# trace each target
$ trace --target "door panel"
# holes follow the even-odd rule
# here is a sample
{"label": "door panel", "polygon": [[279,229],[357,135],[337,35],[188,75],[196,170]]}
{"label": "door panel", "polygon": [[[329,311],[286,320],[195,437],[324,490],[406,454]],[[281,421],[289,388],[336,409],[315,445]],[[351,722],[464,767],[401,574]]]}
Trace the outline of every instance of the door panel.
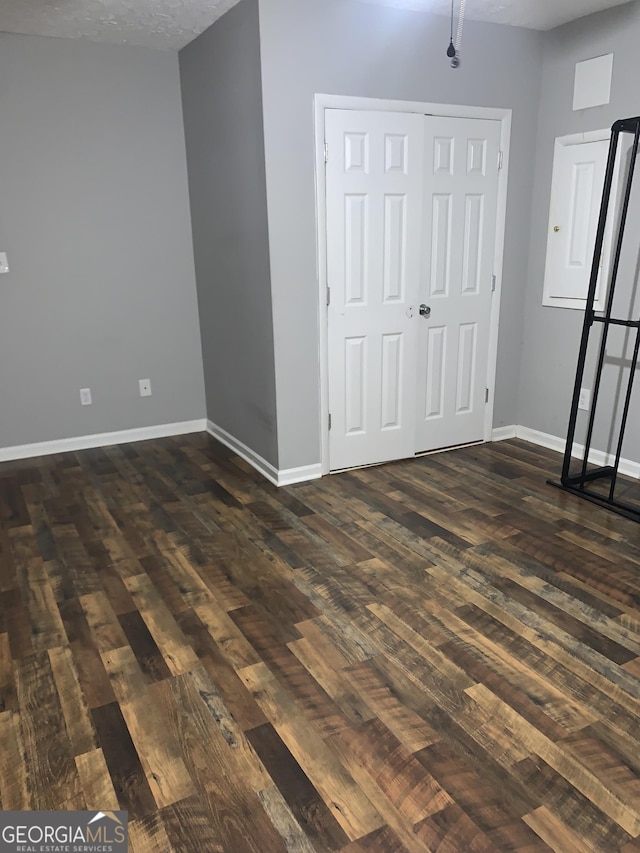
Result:
{"label": "door panel", "polygon": [[367,347],[367,338],[363,337],[345,338],[345,430],[348,435],[364,434],[366,429],[365,416],[366,403]]}
{"label": "door panel", "polygon": [[425,276],[421,284],[420,299],[432,309],[429,317],[420,319],[418,374],[417,380],[418,410],[415,451],[420,452],[481,440],[484,436],[485,396],[490,326],[498,183],[499,122],[456,118],[426,117],[425,137],[427,172],[425,179]]}
{"label": "door panel", "polygon": [[332,470],[411,456],[414,452],[418,322],[417,299],[420,278],[424,160],[424,129],[423,116],[393,113],[327,110],[325,128],[329,154],[327,166],[327,273],[331,297],[328,309],[329,335],[329,402],[332,419],[330,438],[330,466]]}
{"label": "door panel", "polygon": [[424,420],[431,420],[435,418],[442,418],[444,411],[445,365],[447,328],[432,326],[427,329],[427,358],[423,367],[426,377],[426,402]]}
{"label": "door panel", "polygon": [[432,217],[431,240],[430,244],[431,254],[429,289],[431,296],[447,296],[449,291],[451,263],[452,198],[450,194],[434,194],[432,198]]}
{"label": "door panel", "polygon": [[459,333],[459,342],[457,366],[458,370],[456,384],[456,401],[455,414],[461,414],[472,413],[474,401],[474,386],[477,379],[477,323],[460,324]]}

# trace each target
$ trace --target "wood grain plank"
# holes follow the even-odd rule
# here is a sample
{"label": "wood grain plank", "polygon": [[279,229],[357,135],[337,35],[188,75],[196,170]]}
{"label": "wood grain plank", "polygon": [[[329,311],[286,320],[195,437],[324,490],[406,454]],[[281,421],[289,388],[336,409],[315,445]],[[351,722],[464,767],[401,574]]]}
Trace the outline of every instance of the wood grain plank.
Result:
{"label": "wood grain plank", "polygon": [[73,755],[77,756],[94,750],[96,746],[96,737],[89,710],[80,686],[71,651],[68,646],[49,650],[48,655],[54,681]]}
{"label": "wood grain plank", "polygon": [[520,717],[504,703],[498,700],[481,684],[468,689],[467,693],[482,706],[490,710],[496,721],[503,725],[507,731],[519,730],[529,746],[529,751],[538,755],[563,776],[576,788],[592,800],[599,808],[633,837],[640,835],[640,811],[623,797],[609,790],[607,786],[580,762],[574,759],[569,752],[564,750]]}
{"label": "wood grain plank", "polygon": [[0,633],[0,713],[11,710],[16,710],[18,706],[10,644],[8,632]]}
{"label": "wood grain plank", "polygon": [[156,804],[119,706],[116,701],[92,710],[92,717],[98,736],[98,741],[103,753],[121,809],[128,811],[130,822],[156,811]]}
{"label": "wood grain plank", "polygon": [[[279,853],[285,853],[284,843],[262,809],[256,791],[266,788],[267,776],[248,769],[251,761],[244,749],[231,747],[220,730],[199,689],[190,676],[180,676],[170,681],[158,682],[153,688],[166,694],[169,690],[174,700],[170,704],[170,729],[176,742],[180,744],[183,759],[204,800],[211,825],[224,850],[239,850],[260,853],[267,849]],[[251,828],[247,825],[246,814],[252,814]],[[211,773],[211,766],[220,768],[223,772]]]}
{"label": "wood grain plank", "polygon": [[543,805],[530,814],[523,816],[523,821],[553,850],[570,850],[574,853],[589,853],[592,849],[570,829],[561,823],[550,811],[547,807]]}
{"label": "wood grain plank", "polygon": [[75,755],[75,761],[82,786],[87,809],[100,811],[119,810],[120,806],[104,756],[102,749],[98,748],[86,753]]}
{"label": "wood grain plank", "polygon": [[0,713],[0,802],[3,810],[29,810],[33,808],[33,801],[30,782],[27,769],[25,747],[22,733],[20,713],[9,710]]}
{"label": "wood grain plank", "polygon": [[68,736],[52,670],[46,650],[22,659],[16,665],[16,686],[19,706],[21,710],[22,737],[30,787],[35,801],[43,804],[43,808],[51,809],[60,808],[73,809],[84,808],[83,794],[73,756],[72,746]]}
{"label": "wood grain plank", "polygon": [[195,795],[163,808],[160,813],[168,844],[167,850],[188,852],[200,850],[212,853],[227,853],[212,823],[206,806],[201,797]]}
{"label": "wood grain plank", "polygon": [[189,671],[197,662],[197,657],[189,645],[170,612],[152,583],[146,575],[135,575],[125,579],[125,584],[149,630],[173,675]]}
{"label": "wood grain plank", "polygon": [[162,680],[171,676],[171,672],[164,659],[155,641],[138,611],[134,611],[118,615],[118,621],[142,671],[150,681]]}
{"label": "wood grain plank", "polygon": [[303,723],[292,698],[271,675],[265,663],[243,668],[240,674],[265,714],[318,791],[347,836],[354,840],[382,826],[385,823],[332,752],[327,748],[319,735]]}

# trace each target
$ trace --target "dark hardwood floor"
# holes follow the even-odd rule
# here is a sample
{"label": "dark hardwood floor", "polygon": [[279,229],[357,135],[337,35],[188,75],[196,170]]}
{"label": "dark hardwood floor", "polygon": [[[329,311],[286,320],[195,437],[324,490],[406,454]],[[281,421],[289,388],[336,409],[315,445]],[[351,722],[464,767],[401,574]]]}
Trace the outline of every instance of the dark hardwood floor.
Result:
{"label": "dark hardwood floor", "polygon": [[515,440],[358,471],[278,490],[205,434],[0,465],[0,806],[4,809],[128,809],[132,852],[317,853],[541,851],[640,851],[640,526],[545,485],[546,476],[559,472],[559,456]]}

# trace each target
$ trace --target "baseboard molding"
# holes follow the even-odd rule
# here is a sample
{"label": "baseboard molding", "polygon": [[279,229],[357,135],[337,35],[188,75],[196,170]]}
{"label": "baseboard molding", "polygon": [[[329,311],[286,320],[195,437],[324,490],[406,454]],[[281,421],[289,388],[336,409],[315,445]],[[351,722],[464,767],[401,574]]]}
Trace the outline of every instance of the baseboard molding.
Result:
{"label": "baseboard molding", "polygon": [[278,486],[290,485],[322,478],[322,467],[320,463],[316,464],[287,469],[280,470],[278,476]]}
{"label": "baseboard molding", "polygon": [[[565,447],[566,439],[523,426],[516,426],[516,437],[521,439],[557,452],[564,453]],[[576,456],[584,449],[579,445],[575,445],[573,455]]]}
{"label": "baseboard molding", "polygon": [[181,435],[206,431],[206,419],[199,419],[190,421],[88,435],[43,442],[0,448],[0,462],[12,461],[107,446]]}
{"label": "baseboard molding", "polygon": [[[211,435],[246,461],[274,485],[281,486],[310,481],[322,477],[321,463],[287,469],[278,469],[229,433],[209,420],[199,419],[190,421],[96,434],[0,448],[0,463],[81,450],[207,431]],[[566,439],[519,425],[510,425],[497,428],[492,431],[492,441],[500,441],[512,438],[518,438],[563,454]],[[640,480],[640,463],[624,458],[620,460],[619,472]],[[594,449],[589,454],[589,462],[596,465],[606,465],[613,463],[613,455]],[[582,458],[584,447],[574,443],[572,457]]]}
{"label": "baseboard molding", "polygon": [[206,421],[206,430],[209,434],[246,461],[268,480],[275,485],[279,485],[278,480],[278,470],[272,465],[246,445],[221,427],[210,420]]}
{"label": "baseboard molding", "polygon": [[250,448],[221,427],[208,420],[205,427],[207,432],[242,458],[273,484],[279,487],[316,479],[322,476],[321,463],[295,468],[279,470]]}
{"label": "baseboard molding", "polygon": [[492,429],[492,441],[500,441],[515,438],[517,435],[517,427],[514,425],[500,427]]}
{"label": "baseboard molding", "polygon": [[[516,425],[507,427],[501,427],[493,430],[492,441],[498,441],[515,437],[563,454],[565,450],[566,439],[524,426]],[[636,479],[640,479],[640,463],[622,457],[619,466],[619,472]],[[613,464],[616,455],[593,449],[589,453],[589,463],[600,466]],[[575,442],[572,449],[572,458],[583,459],[584,446]]]}

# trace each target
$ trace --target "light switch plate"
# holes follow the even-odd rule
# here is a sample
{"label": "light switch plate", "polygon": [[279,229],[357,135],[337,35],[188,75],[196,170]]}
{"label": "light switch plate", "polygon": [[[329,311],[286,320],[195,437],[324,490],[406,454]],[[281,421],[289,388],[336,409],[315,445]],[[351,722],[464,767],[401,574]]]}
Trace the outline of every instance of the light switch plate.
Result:
{"label": "light switch plate", "polygon": [[8,263],[7,254],[1,251],[0,256],[0,274],[9,272],[9,267]]}

